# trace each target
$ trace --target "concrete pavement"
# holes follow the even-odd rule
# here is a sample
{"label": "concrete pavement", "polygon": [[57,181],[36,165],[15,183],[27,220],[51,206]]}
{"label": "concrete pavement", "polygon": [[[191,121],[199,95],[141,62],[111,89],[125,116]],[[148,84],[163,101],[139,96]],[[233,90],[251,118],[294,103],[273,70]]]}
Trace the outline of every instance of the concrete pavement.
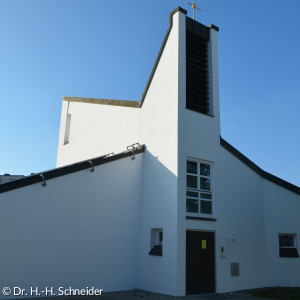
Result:
{"label": "concrete pavement", "polygon": [[52,297],[30,298],[22,298],[22,300],[37,300],[35,299],[44,300],[105,300],[273,300],[260,297],[256,297],[245,292],[240,291],[240,292],[227,293],[217,294],[195,295],[178,297],[170,296],[139,290],[130,290],[132,291],[112,292],[107,293],[103,292],[101,296],[66,296]]}
{"label": "concrete pavement", "polygon": [[178,300],[230,300],[263,300],[267,298],[256,297],[242,292],[227,293],[219,294],[196,295],[179,297],[168,296],[139,290],[131,290],[133,291],[128,291],[108,293],[103,292],[105,293],[98,299],[116,300],[171,300],[169,299]]}

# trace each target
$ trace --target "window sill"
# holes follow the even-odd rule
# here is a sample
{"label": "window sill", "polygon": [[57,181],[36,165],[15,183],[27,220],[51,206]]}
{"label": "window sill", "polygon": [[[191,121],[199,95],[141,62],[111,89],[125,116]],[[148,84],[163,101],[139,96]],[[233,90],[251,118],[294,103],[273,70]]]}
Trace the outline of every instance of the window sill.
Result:
{"label": "window sill", "polygon": [[207,221],[211,221],[216,222],[217,220],[213,218],[200,217],[186,216],[186,219],[197,220]]}
{"label": "window sill", "polygon": [[299,258],[299,254],[298,253],[297,248],[279,248],[280,252],[279,257],[292,258]]}
{"label": "window sill", "polygon": [[162,245],[155,245],[151,251],[150,250],[149,255],[158,256],[162,256]]}

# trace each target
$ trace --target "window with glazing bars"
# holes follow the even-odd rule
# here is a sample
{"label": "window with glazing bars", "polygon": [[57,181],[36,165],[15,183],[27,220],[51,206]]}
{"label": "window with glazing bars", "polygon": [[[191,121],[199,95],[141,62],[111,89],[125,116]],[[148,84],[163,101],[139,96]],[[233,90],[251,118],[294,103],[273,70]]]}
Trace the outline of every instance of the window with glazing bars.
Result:
{"label": "window with glazing bars", "polygon": [[188,159],[186,166],[186,211],[187,215],[192,216],[212,216],[213,212],[213,200],[211,178],[212,175],[211,164],[207,162],[199,161]]}

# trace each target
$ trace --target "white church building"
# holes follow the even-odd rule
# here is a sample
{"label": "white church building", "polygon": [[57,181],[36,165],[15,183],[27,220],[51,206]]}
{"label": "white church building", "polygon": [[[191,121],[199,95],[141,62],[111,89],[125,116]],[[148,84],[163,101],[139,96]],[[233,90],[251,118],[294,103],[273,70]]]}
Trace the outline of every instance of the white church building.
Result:
{"label": "white church building", "polygon": [[300,261],[299,257],[300,235],[300,188],[263,170],[232,146],[220,136],[217,27],[213,25],[205,26],[187,17],[184,9],[178,8],[170,13],[168,29],[144,92],[140,101],[128,101],[107,99],[63,97],[56,169],[50,170],[0,185],[0,236],[1,240],[0,273],[1,287],[41,288],[49,287],[98,288],[105,292],[137,289],[178,296],[190,294],[215,293],[271,286],[300,286]]}

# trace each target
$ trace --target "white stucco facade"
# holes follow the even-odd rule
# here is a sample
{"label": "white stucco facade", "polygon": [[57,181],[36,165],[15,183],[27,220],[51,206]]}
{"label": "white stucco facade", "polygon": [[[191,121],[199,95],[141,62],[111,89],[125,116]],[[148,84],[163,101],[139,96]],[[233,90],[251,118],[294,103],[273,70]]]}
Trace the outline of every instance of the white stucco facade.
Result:
{"label": "white stucco facade", "polygon": [[299,196],[295,197],[294,193],[279,187],[275,184],[266,180],[263,180],[263,188],[265,212],[265,234],[267,258],[267,285],[272,286],[300,286],[300,278],[299,274],[300,266],[300,259],[283,258],[278,256],[278,233],[290,233],[295,234],[299,247],[300,239],[299,213],[300,209]]}
{"label": "white stucco facade", "polygon": [[[59,137],[58,153],[57,158],[57,167],[64,165],[110,153],[112,152],[117,153],[125,150],[127,146],[137,142],[139,137],[138,126],[138,117],[139,113],[138,109],[123,107],[85,103],[62,101],[61,123]],[[69,143],[64,143],[67,113],[71,115],[71,121],[69,137]]]}
{"label": "white stucco facade", "polygon": [[7,242],[2,244],[0,262],[1,268],[0,281],[2,286],[15,287],[20,287],[30,291],[30,287],[39,287],[41,291],[47,287],[66,287],[82,288],[93,287],[110,291],[136,288],[138,276],[140,245],[140,221],[143,154],[137,154],[133,160],[129,157],[99,166],[95,166],[94,172],[90,172],[90,168],[50,180],[46,180],[47,185],[43,187],[41,182],[0,194],[1,204],[0,237]]}
{"label": "white stucco facade", "polygon": [[[186,108],[186,18],[184,10],[179,9],[170,14],[170,26],[146,89],[141,101],[125,105],[122,101],[65,97],[62,106],[57,163],[59,176],[45,173],[47,185],[43,187],[40,182],[7,189],[0,194],[2,228],[0,232],[1,239],[9,241],[2,249],[4,254],[0,259],[1,270],[0,279],[4,286],[73,286],[77,288],[92,286],[103,288],[104,292],[134,289],[139,289],[177,296],[186,295],[186,281],[187,231],[206,232],[214,233],[215,292],[224,292],[269,286],[300,286],[300,259],[296,257],[279,257],[279,234],[292,234],[295,238],[295,248],[299,249],[297,243],[300,233],[300,220],[297,216],[300,208],[300,189],[263,171],[231,146],[220,140],[220,124],[217,30],[215,26],[208,27],[209,35],[208,50],[209,114],[199,113]],[[187,173],[187,159],[209,164],[211,172],[212,213],[206,218],[186,213]],[[112,161],[94,166],[94,173],[88,168],[73,171],[71,164],[86,160],[79,164],[93,167],[94,158],[113,152]],[[163,231],[162,255],[150,255],[153,230]],[[113,156],[135,143],[146,146],[133,160],[128,156]],[[238,275],[232,276],[231,263],[239,264]]]}

